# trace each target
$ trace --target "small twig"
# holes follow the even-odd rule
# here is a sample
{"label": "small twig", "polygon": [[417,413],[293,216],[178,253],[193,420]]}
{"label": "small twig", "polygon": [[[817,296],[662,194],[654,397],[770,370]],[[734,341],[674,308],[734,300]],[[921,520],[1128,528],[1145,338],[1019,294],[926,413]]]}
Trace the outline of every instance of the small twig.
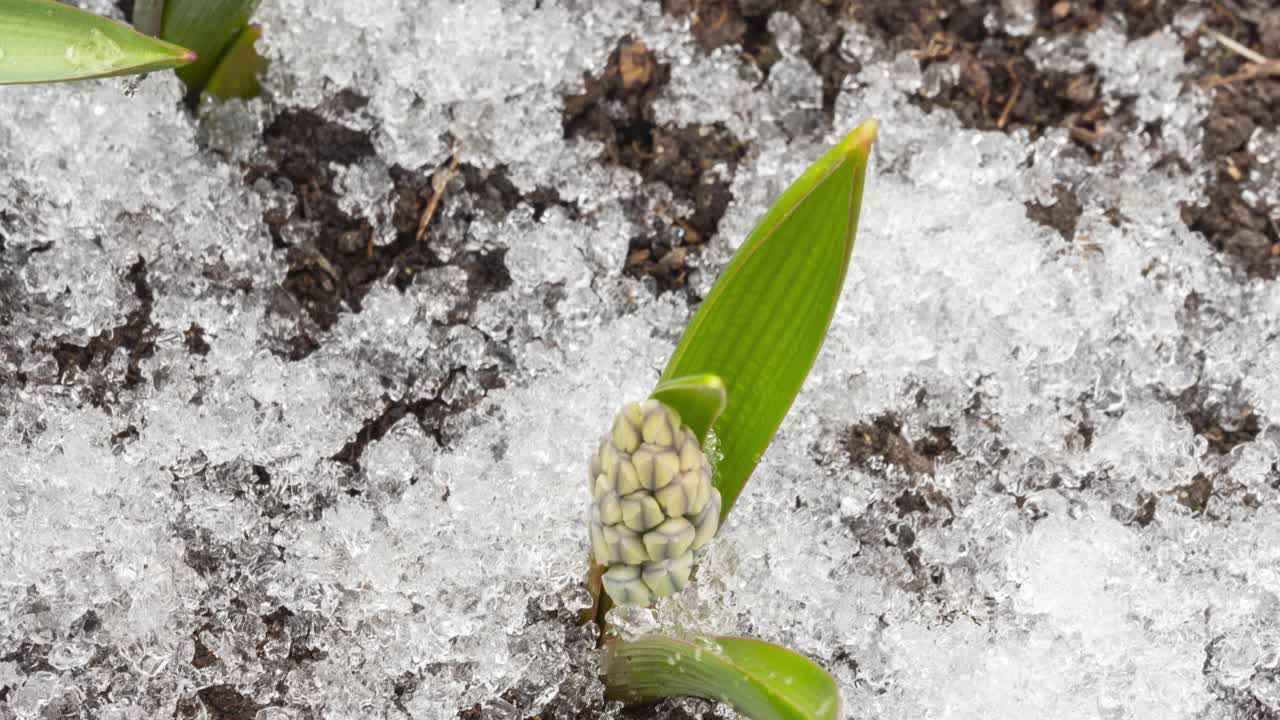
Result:
{"label": "small twig", "polygon": [[1092,130],[1078,125],[1070,125],[1067,128],[1072,138],[1090,145],[1097,145],[1101,136],[1096,130]]}
{"label": "small twig", "polygon": [[1280,76],[1280,59],[1271,59],[1212,29],[1206,31],[1221,45],[1228,50],[1248,60],[1237,72],[1225,76],[1214,74],[1207,77],[1199,83],[1206,88],[1212,88],[1237,82],[1251,80],[1260,76]]}
{"label": "small twig", "polygon": [[1008,121],[1009,117],[1019,98],[1022,88],[1022,84],[1020,79],[1014,68],[1014,64],[1015,60],[1010,59],[1006,64],[1006,68],[1010,74],[1014,84],[1013,89],[997,121],[997,127],[1003,131]]}
{"label": "small twig", "polygon": [[1240,71],[1227,76],[1213,75],[1206,78],[1201,82],[1201,86],[1207,89],[1238,82],[1251,80],[1261,76],[1280,76],[1280,60],[1270,60],[1264,64],[1246,63]]}
{"label": "small twig", "polygon": [[1218,42],[1228,49],[1240,55],[1253,63],[1261,65],[1271,62],[1270,59],[1228,37],[1214,30],[1210,29],[1206,31]]}
{"label": "small twig", "polygon": [[449,182],[456,174],[459,161],[457,153],[453,153],[445,174],[442,180],[437,176],[433,176],[433,193],[420,219],[415,238],[415,242],[421,242],[428,226],[437,211],[440,202]]}

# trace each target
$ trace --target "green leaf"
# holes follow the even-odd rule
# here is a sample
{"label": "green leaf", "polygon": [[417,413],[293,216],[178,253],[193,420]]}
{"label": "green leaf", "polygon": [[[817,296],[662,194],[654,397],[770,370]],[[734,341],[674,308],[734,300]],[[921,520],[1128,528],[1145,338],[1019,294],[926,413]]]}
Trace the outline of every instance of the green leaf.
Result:
{"label": "green leaf", "polygon": [[840,695],[835,681],[827,672],[807,658],[779,646],[751,639],[722,637],[691,642],[658,636],[648,636],[633,640],[611,640],[604,648],[604,680],[608,698],[630,703],[652,702],[670,696],[694,696],[725,703],[754,720],[835,720],[840,714]]}
{"label": "green leaf", "polygon": [[650,396],[676,410],[682,420],[697,436],[700,443],[704,442],[707,434],[715,421],[727,406],[727,395],[724,381],[716,375],[704,374],[684,377],[662,381]]}
{"label": "green leaf", "polygon": [[723,498],[722,524],[798,393],[818,353],[840,297],[854,243],[869,152],[878,124],[871,120],[858,127],[796,180],[767,212],[737,252],[692,320],[663,373],[663,381],[698,374],[713,374],[723,378],[728,390],[729,404],[713,427],[723,456],[716,469],[716,484]]}
{"label": "green leaf", "polygon": [[219,99],[241,98],[246,99],[256,97],[262,92],[258,77],[265,71],[268,62],[255,50],[255,44],[262,34],[261,26],[252,23],[242,30],[218,64],[204,88],[205,92]]}
{"label": "green leaf", "polygon": [[147,72],[186,65],[196,60],[196,54],[185,48],[149,37],[117,22],[52,0],[1,0],[0,5],[0,84],[44,83],[106,77]]}
{"label": "green leaf", "polygon": [[194,105],[226,52],[249,21],[260,0],[166,0],[161,36],[165,39],[194,49],[201,57],[198,61],[177,72],[188,88],[188,102]]}

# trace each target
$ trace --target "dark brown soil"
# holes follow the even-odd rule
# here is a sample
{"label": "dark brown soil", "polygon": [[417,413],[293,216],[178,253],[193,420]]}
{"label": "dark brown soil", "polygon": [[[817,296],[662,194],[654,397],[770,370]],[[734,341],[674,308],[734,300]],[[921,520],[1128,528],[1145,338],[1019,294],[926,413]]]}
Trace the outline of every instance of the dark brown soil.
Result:
{"label": "dark brown soil", "polygon": [[251,699],[238,692],[235,688],[229,685],[215,685],[200,689],[197,694],[212,720],[241,720],[255,716],[260,706]]}
{"label": "dark brown soil", "polygon": [[[485,172],[464,163],[439,193],[436,211],[421,240],[417,239],[420,220],[437,193],[434,178],[447,175],[445,168],[389,169],[394,183],[392,218],[378,218],[394,230],[394,240],[380,245],[374,242],[375,229],[366,218],[353,218],[340,208],[331,165],[349,166],[374,154],[368,135],[313,111],[287,110],[264,131],[266,162],[245,166],[246,180],[250,184],[263,179],[292,193],[296,201],[291,211],[270,207],[263,216],[276,247],[287,250],[288,266],[284,287],[305,310],[310,320],[288,353],[296,360],[319,347],[314,332],[330,329],[342,312],[360,312],[362,299],[376,282],[388,282],[403,290],[421,270],[453,265],[467,273],[467,295],[450,314],[449,323],[466,323],[479,298],[508,288],[510,281],[501,250],[464,252],[444,262],[434,248],[444,232],[465,234],[469,223],[481,215],[500,218],[522,202],[533,206],[536,216],[555,203],[575,212],[551,190],[540,190],[523,197],[507,179],[503,168]],[[444,227],[439,219],[455,201],[468,207],[459,223]],[[336,98],[334,105],[359,106]]]}
{"label": "dark brown soil", "polygon": [[881,415],[866,423],[856,424],[849,429],[846,446],[851,462],[856,466],[868,468],[874,458],[885,465],[897,467],[911,474],[933,476],[936,462],[945,462],[959,456],[951,440],[951,427],[942,426],[929,428],[924,436],[912,442],[903,435],[901,420],[891,415]]}
{"label": "dark brown soil", "polygon": [[785,12],[795,17],[802,26],[801,54],[822,79],[823,89],[822,105],[824,116],[829,124],[834,113],[835,102],[845,77],[860,70],[858,63],[843,59],[838,52],[844,34],[838,20],[852,8],[849,3],[815,0],[661,0],[664,11],[674,16],[690,18],[692,35],[701,47],[708,51],[727,45],[739,45],[745,60],[752,62],[767,76],[771,67],[781,56],[775,37],[768,28],[769,19],[775,12]]}
{"label": "dark brown soil", "polygon": [[[691,18],[691,35],[705,49],[737,44],[745,62],[753,62],[766,74],[779,53],[767,23],[773,12],[787,12],[799,19],[804,32],[803,55],[824,80],[824,107],[829,113],[845,75],[859,69],[854,62],[839,58],[839,20],[853,19],[884,40],[892,52],[910,52],[920,59],[925,72],[935,63],[955,63],[960,82],[936,89],[925,86],[912,100],[927,110],[950,109],[964,126],[984,130],[1027,129],[1033,138],[1050,128],[1065,128],[1083,151],[1096,158],[1119,139],[1134,133],[1159,134],[1159,126],[1141,127],[1124,103],[1114,114],[1105,108],[1095,67],[1074,74],[1038,70],[1024,53],[1037,40],[1077,35],[1097,28],[1109,19],[1120,20],[1130,38],[1143,37],[1167,27],[1179,11],[1191,5],[1208,9],[1207,26],[1270,58],[1280,58],[1280,7],[1270,0],[1230,0],[1214,4],[1169,0],[1039,0],[1034,28],[1028,35],[1014,36],[986,25],[988,13],[998,12],[998,4],[957,0],[915,0],[911,2],[875,2],[871,0],[660,0],[666,13]],[[1206,159],[1214,164],[1215,176],[1202,205],[1184,209],[1187,226],[1203,234],[1213,247],[1236,259],[1247,276],[1273,278],[1280,272],[1280,227],[1269,218],[1275,209],[1250,206],[1242,197],[1242,183],[1254,161],[1244,148],[1254,127],[1275,128],[1280,117],[1280,76],[1263,74],[1226,83],[1214,81],[1238,76],[1248,61],[1220,46],[1203,51],[1194,37],[1185,43],[1186,56],[1198,69],[1198,80],[1217,88],[1206,130]],[[1028,205],[1028,216],[1072,239],[1081,207],[1072,188],[1059,187],[1055,206]]]}
{"label": "dark brown soil", "polygon": [[[846,528],[864,544],[881,544],[900,553],[912,576],[906,587],[915,592],[923,592],[943,584],[945,579],[941,569],[927,567],[915,545],[918,527],[950,526],[955,516],[952,500],[932,483],[938,465],[956,459],[960,454],[951,439],[952,429],[948,426],[933,426],[917,439],[909,440],[904,433],[901,420],[893,415],[882,415],[850,427],[845,440],[845,447],[852,465],[876,476],[886,485],[886,492],[879,494],[876,511],[845,520]],[[882,523],[866,520],[870,517],[891,519]]]}
{"label": "dark brown soil", "polygon": [[[688,252],[695,251],[714,235],[732,197],[729,189],[735,170],[745,154],[747,146],[720,124],[660,125],[656,121],[652,103],[670,78],[670,69],[639,40],[627,38],[613,51],[600,74],[584,76],[584,93],[564,97],[563,122],[565,138],[584,138],[604,143],[601,162],[626,167],[638,173],[646,183],[661,183],[669,188],[675,200],[693,209],[689,212],[660,208],[653,215],[642,197],[633,206],[633,219],[651,231],[630,239],[630,250],[624,270],[633,277],[652,277],[659,292],[686,288],[686,260]],[[727,169],[727,177],[711,171],[721,162]]]}
{"label": "dark brown soil", "polygon": [[1066,187],[1060,185],[1054,188],[1055,202],[1050,205],[1045,205],[1032,201],[1026,202],[1027,216],[1034,221],[1044,226],[1053,228],[1059,232],[1065,240],[1071,241],[1074,237],[1077,224],[1083,208],[1075,193]]}
{"label": "dark brown soil", "polygon": [[1182,409],[1183,415],[1194,431],[1208,442],[1210,453],[1225,455],[1238,445],[1254,440],[1260,432],[1259,419],[1255,411],[1249,406],[1228,407],[1208,401],[1200,385],[1196,385],[1182,393],[1174,402]]}
{"label": "dark brown soil", "polygon": [[[154,297],[147,278],[147,265],[145,259],[140,256],[123,277],[131,284],[139,306],[127,313],[124,322],[110,329],[102,331],[81,344],[68,339],[38,340],[33,346],[33,350],[50,354],[58,364],[58,382],[83,386],[88,389],[87,397],[94,407],[107,407],[117,400],[118,388],[133,389],[143,382],[142,361],[154,354],[155,342],[160,330],[151,320]],[[128,360],[123,378],[108,377],[108,367],[117,351],[124,353]]]}
{"label": "dark brown soil", "polygon": [[1214,490],[1213,482],[1205,473],[1198,473],[1188,483],[1173,488],[1173,496],[1175,501],[1197,514],[1204,513]]}
{"label": "dark brown soil", "polygon": [[[961,81],[932,97],[912,98],[925,109],[950,108],[965,126],[987,130],[1029,129],[1033,138],[1052,126],[1068,129],[1073,139],[1095,157],[1124,133],[1144,132],[1158,136],[1159,127],[1139,127],[1124,105],[1112,116],[1102,104],[1095,68],[1090,66],[1077,75],[1037,70],[1023,53],[1038,38],[1055,38],[1093,30],[1109,18],[1121,19],[1130,38],[1140,38],[1165,28],[1188,3],[1171,0],[1150,0],[1146,2],[1041,0],[1034,32],[1022,38],[988,30],[983,20],[990,7],[986,2],[969,6],[957,0],[935,0],[916,3],[852,3],[851,14],[882,34],[895,50],[915,52],[925,69],[939,61],[958,63]],[[1275,127],[1280,114],[1280,78],[1272,77],[1219,86],[1206,128],[1206,158],[1218,169],[1203,206],[1187,208],[1184,214],[1188,226],[1204,234],[1215,248],[1237,258],[1249,276],[1274,277],[1280,265],[1280,230],[1268,218],[1268,208],[1251,208],[1241,197],[1241,178],[1246,178],[1253,159],[1243,148],[1255,126]],[[1280,8],[1265,0],[1243,0],[1215,5],[1206,25],[1268,56],[1277,57],[1280,41]],[[1028,204],[1028,216],[1072,238],[1081,207],[1071,188],[1056,188],[1058,203],[1049,207]],[[1184,43],[1188,60],[1203,68],[1202,81],[1216,74],[1226,77],[1241,70],[1243,59],[1219,47],[1203,53],[1195,40]]]}
{"label": "dark brown soil", "polygon": [[[283,284],[288,301],[274,304],[275,311],[295,322],[298,330],[274,351],[292,360],[299,360],[320,348],[325,332],[331,330],[343,312],[360,312],[362,300],[376,283],[387,283],[404,291],[423,270],[453,265],[466,274],[466,291],[454,298],[443,324],[467,324],[480,299],[505,290],[512,284],[502,249],[464,250],[444,257],[436,249],[443,244],[462,246],[470,224],[479,219],[498,221],[520,204],[531,206],[535,219],[554,205],[575,216],[578,208],[563,201],[553,189],[538,189],[522,196],[501,167],[486,171],[464,163],[410,170],[396,166],[388,169],[393,183],[391,217],[374,218],[393,232],[393,240],[380,244],[373,242],[378,231],[368,219],[352,217],[341,209],[332,165],[349,166],[373,155],[370,137],[328,116],[360,109],[363,98],[344,91],[323,108],[312,111],[289,110],[276,118],[264,133],[265,161],[244,166],[247,184],[265,181],[294,195],[293,209],[269,208],[263,215],[274,245],[286,251],[287,267]],[[436,396],[424,398],[384,396],[381,413],[368,419],[332,457],[359,471],[359,459],[367,444],[382,437],[399,420],[410,415],[443,446],[450,442],[444,421],[474,406],[487,390],[503,386],[502,372],[510,357],[498,340],[491,344],[493,362],[480,367],[451,367]],[[195,325],[185,333],[189,351],[197,354],[208,350],[201,330]],[[411,387],[413,378],[392,378],[384,385]],[[458,379],[466,379],[465,393],[453,386]],[[430,221],[419,230],[425,215]],[[457,396],[446,403],[444,395]]]}
{"label": "dark brown soil", "polygon": [[[448,419],[476,406],[489,390],[505,387],[498,363],[473,370],[462,367],[453,368],[437,393],[433,397],[410,400],[383,397],[384,408],[378,416],[367,419],[354,437],[332,456],[333,460],[349,465],[358,471],[361,456],[368,445],[384,436],[397,422],[408,416],[413,416],[421,428],[441,446],[448,446],[453,439],[446,430],[445,424]],[[453,394],[459,379],[472,375],[475,382],[470,385],[471,391],[463,393],[451,401],[443,399]],[[359,494],[358,488],[349,488],[348,493]]]}
{"label": "dark brown soil", "polygon": [[[375,154],[368,136],[313,112],[290,110],[277,117],[263,135],[268,163],[246,167],[246,184],[264,179],[279,187],[291,189],[297,203],[291,213],[279,208],[269,208],[263,217],[276,247],[289,249],[289,270],[283,285],[301,302],[321,329],[331,328],[344,304],[355,311],[370,285],[388,272],[391,259],[385,249],[372,246],[373,228],[364,220],[353,219],[339,208],[331,164],[348,166]],[[293,226],[308,229],[309,245],[292,247],[285,238],[285,230]]]}
{"label": "dark brown soil", "polygon": [[[1280,75],[1225,81],[1240,74],[1247,67],[1244,58],[1218,47],[1203,58],[1208,70],[1204,83],[1215,86],[1214,100],[1205,129],[1205,158],[1213,167],[1214,174],[1204,205],[1184,208],[1183,216],[1189,227],[1203,234],[1215,248],[1238,258],[1248,276],[1275,279],[1280,272],[1280,228],[1271,216],[1280,213],[1278,209],[1265,206],[1253,207],[1242,198],[1243,182],[1255,164],[1254,158],[1245,148],[1256,127],[1275,129],[1280,121]],[[1242,0],[1224,5],[1228,11],[1215,13],[1208,22],[1209,27],[1270,58],[1280,58],[1280,7],[1266,0]]]}

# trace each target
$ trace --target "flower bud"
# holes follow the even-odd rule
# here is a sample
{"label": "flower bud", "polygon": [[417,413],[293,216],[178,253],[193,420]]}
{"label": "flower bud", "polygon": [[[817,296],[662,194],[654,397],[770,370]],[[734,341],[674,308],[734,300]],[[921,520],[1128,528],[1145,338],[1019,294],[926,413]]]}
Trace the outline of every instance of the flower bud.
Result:
{"label": "flower bud", "polygon": [[589,483],[592,499],[590,534],[594,561],[607,567],[601,583],[616,604],[647,605],[657,599],[676,593],[686,585],[692,571],[694,551],[704,547],[717,533],[721,500],[719,493],[711,484],[712,470],[696,437],[675,411],[654,399],[622,407],[591,460]]}

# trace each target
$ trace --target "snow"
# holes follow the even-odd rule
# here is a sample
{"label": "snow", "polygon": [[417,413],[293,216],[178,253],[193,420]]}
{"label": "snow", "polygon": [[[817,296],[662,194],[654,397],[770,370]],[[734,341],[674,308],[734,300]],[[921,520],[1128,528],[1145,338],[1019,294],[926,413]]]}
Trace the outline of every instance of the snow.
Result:
{"label": "snow", "polygon": [[[797,54],[799,24],[779,14],[769,24],[784,54],[766,82],[725,48],[707,55],[656,3],[387,3],[376,12],[353,3],[277,0],[261,10],[271,64],[267,98],[212,109],[205,123],[183,111],[178,80],[157,73],[127,96],[118,80],[4,90],[0,106],[0,716],[206,717],[224,685],[253,703],[260,717],[451,717],[479,703],[496,717],[602,705],[591,633],[567,620],[585,604],[586,460],[617,406],[646,396],[693,310],[680,293],[657,294],[622,272],[629,238],[643,231],[629,210],[644,187],[631,170],[597,163],[594,143],[563,139],[561,104],[628,34],[671,63],[672,81],[655,104],[659,123],[722,122],[752,147],[732,178],[733,201],[690,280],[703,294],[767,204],[820,152],[866,117],[881,121],[853,265],[838,315],[809,382],[686,594],[620,616],[624,628],[753,635],[811,655],[838,678],[849,718],[1224,718],[1280,711],[1280,283],[1244,279],[1180,220],[1179,206],[1197,201],[1210,172],[1199,148],[1209,96],[1188,83],[1176,27],[1133,42],[1112,26],[1098,29],[1063,56],[1097,64],[1109,101],[1131,100],[1140,119],[1162,121],[1161,135],[1131,134],[1090,165],[1058,130],[1039,138],[964,130],[949,112],[924,113],[906,97],[932,78],[852,25],[842,47],[862,65],[838,97],[831,129],[820,118],[820,80]],[[403,290],[380,282],[298,361],[278,351],[297,328],[285,312],[286,250],[274,249],[261,214],[288,192],[245,183],[238,163],[260,155],[262,128],[285,110],[317,108],[346,87],[369,99],[343,122],[370,133],[377,155],[338,170],[343,206],[389,241],[390,167],[441,166],[454,151],[477,168],[504,167],[520,191],[549,186],[578,210],[521,204],[501,218],[479,214],[460,247],[438,247],[443,261],[476,249],[503,250],[511,285],[481,298],[465,324],[447,319],[469,280],[454,264],[422,272]],[[852,463],[844,446],[849,427],[893,415],[909,442],[945,426],[956,451],[922,475],[888,462]],[[149,304],[152,351],[132,360],[125,348],[82,369],[60,365],[58,351],[122,326]],[[366,444],[357,470],[334,456],[394,400],[457,403],[434,435],[407,414]],[[1188,397],[1230,424],[1252,411],[1260,432],[1219,455],[1188,419]],[[1050,202],[1058,185],[1073,189],[1084,207],[1073,239],[1026,218],[1026,201]],[[1249,145],[1259,161],[1253,186],[1275,208],[1276,132],[1259,129]],[[189,353],[184,334],[194,322],[205,331],[208,354]],[[1000,21],[1014,32],[1027,4],[1005,1]],[[144,304],[130,275],[141,259],[151,300]],[[895,500],[914,491],[930,510],[905,513]],[[1168,152],[1182,155],[1190,172],[1159,163]],[[481,369],[497,368],[502,384],[484,387]],[[464,198],[442,220],[461,223]]]}

